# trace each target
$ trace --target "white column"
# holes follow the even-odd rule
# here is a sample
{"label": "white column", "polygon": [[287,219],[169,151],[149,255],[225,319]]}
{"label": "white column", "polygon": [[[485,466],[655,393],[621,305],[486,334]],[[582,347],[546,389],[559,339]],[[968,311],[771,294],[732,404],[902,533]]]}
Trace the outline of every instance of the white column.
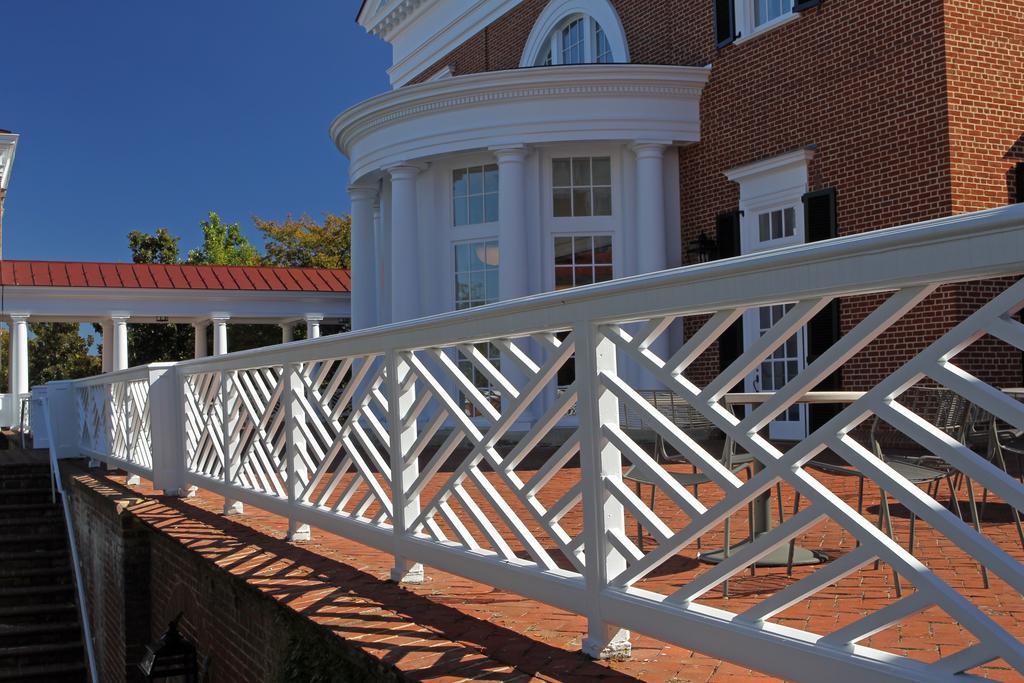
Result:
{"label": "white column", "polygon": [[323,319],[323,315],[310,313],[305,316],[307,336],[307,339],[315,339],[320,337],[320,324]]}
{"label": "white column", "polygon": [[111,372],[113,367],[113,352],[114,342],[113,325],[111,321],[107,320],[101,321],[102,339],[102,363],[101,368],[104,373]]}
{"label": "white column", "polygon": [[499,219],[500,223],[499,242],[499,293],[501,301],[529,295],[528,286],[527,240],[525,214],[525,197],[526,191],[524,163],[527,153],[526,147],[520,145],[493,149],[499,166]]}
{"label": "white column", "polygon": [[416,183],[420,169],[412,165],[400,165],[388,169],[391,176],[391,253],[390,257],[392,313],[391,322],[399,322],[417,318],[419,314],[419,294],[420,290],[419,267],[420,254],[418,241]]}
{"label": "white column", "polygon": [[130,316],[125,313],[115,313],[111,315],[111,322],[113,330],[113,345],[112,370],[116,372],[122,370],[127,369],[129,365],[128,356],[128,347],[127,322]]}
{"label": "white column", "polygon": [[365,329],[376,326],[376,302],[374,230],[374,202],[377,196],[376,187],[350,186],[348,190],[351,202],[351,260],[352,302],[351,325],[353,330]]}
{"label": "white column", "polygon": [[282,331],[282,343],[288,343],[293,341],[295,324],[294,322],[289,322],[287,323],[280,323],[279,325]]}
{"label": "white column", "polygon": [[637,268],[638,274],[648,273],[666,269],[667,263],[667,238],[665,228],[663,158],[668,145],[660,142],[638,142],[631,145],[637,160],[636,180],[637,230],[635,243],[637,250]]}
{"label": "white column", "polygon": [[373,206],[374,234],[374,266],[375,270],[374,285],[376,290],[375,299],[375,320],[377,325],[385,324],[389,318],[390,308],[390,301],[387,295],[386,282],[388,275],[387,261],[389,256],[388,244],[385,240],[382,204],[382,197],[384,193],[384,188],[382,188]]}
{"label": "white column", "polygon": [[11,313],[10,318],[10,328],[9,332],[10,344],[9,391],[13,396],[13,403],[15,410],[13,417],[15,424],[21,418],[18,414],[19,396],[29,391],[28,344],[28,323],[29,315],[25,313]]}
{"label": "white column", "polygon": [[[665,211],[664,168],[664,154],[669,145],[659,142],[638,141],[631,146],[636,158],[636,236],[635,240],[637,273],[642,274],[665,270],[668,266]],[[629,368],[628,375],[634,377],[634,386],[638,388],[660,388],[661,384],[648,373],[634,366]],[[669,346],[668,334],[663,334],[649,345],[649,350],[664,359],[668,358]]]}
{"label": "white column", "polygon": [[223,313],[212,313],[210,318],[214,326],[213,341],[213,352],[214,356],[228,354],[228,349],[227,324],[230,319],[230,315]]}
{"label": "white column", "polygon": [[207,356],[207,330],[209,326],[209,321],[192,322],[194,330],[194,359],[202,358]]}

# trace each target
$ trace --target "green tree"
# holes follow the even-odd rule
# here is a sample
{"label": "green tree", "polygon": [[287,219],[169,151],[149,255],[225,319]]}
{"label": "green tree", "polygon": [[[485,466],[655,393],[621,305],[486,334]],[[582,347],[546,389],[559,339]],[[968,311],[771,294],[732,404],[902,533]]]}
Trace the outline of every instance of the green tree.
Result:
{"label": "green tree", "polygon": [[203,232],[203,244],[201,248],[189,251],[187,263],[198,264],[229,265],[258,265],[261,259],[257,250],[242,233],[239,223],[227,224],[223,223],[217,213],[210,211],[207,219],[200,224]]}
{"label": "green tree", "polygon": [[179,262],[179,245],[180,237],[172,236],[167,228],[158,228],[153,235],[136,230],[132,231],[128,234],[129,244],[132,254],[133,263],[175,264]]}
{"label": "green tree", "polygon": [[30,386],[61,379],[74,379],[95,375],[101,372],[101,358],[89,354],[89,349],[94,343],[93,335],[83,338],[79,333],[79,325],[75,323],[34,323],[29,326],[34,337],[29,341],[29,376]]}
{"label": "green tree", "polygon": [[351,239],[350,235],[351,217],[325,214],[323,222],[319,223],[305,213],[297,219],[290,215],[283,221],[264,220],[254,216],[253,220],[256,227],[263,234],[265,242],[265,254],[263,261],[266,265],[280,266],[326,268],[350,268]]}

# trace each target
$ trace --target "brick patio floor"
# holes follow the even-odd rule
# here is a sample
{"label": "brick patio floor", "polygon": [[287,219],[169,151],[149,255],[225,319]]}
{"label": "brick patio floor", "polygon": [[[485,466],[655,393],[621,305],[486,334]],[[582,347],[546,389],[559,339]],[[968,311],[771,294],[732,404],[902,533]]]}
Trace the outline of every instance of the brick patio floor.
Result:
{"label": "brick patio floor", "polygon": [[[586,622],[582,617],[428,567],[423,585],[399,587],[387,581],[391,556],[315,529],[312,542],[297,544],[283,542],[287,520],[247,505],[243,516],[222,517],[222,498],[204,490],[189,500],[156,496],[146,480],[131,491],[141,499],[130,507],[133,513],[204,556],[416,679],[425,680],[587,680],[593,678],[632,680],[725,681],[770,678],[738,666],[633,633],[633,658],[624,662],[593,662],[579,653]],[[919,520],[914,555],[1017,637],[1024,637],[1024,598],[992,574],[988,590],[976,563]],[[869,566],[776,617],[775,621],[821,633],[830,632],[896,600],[892,570]],[[967,647],[976,640],[935,607],[865,640],[863,644],[930,662]],[[781,569],[764,569],[732,579],[728,599],[717,589],[700,598],[703,604],[739,612],[814,570],[798,567],[791,578]],[[695,559],[696,549],[688,548],[635,586],[667,594],[709,567]],[[1022,562],[1024,553],[1005,503],[990,498],[983,521],[983,533]],[[800,545],[837,557],[854,548],[854,540],[837,525],[826,520],[799,537]],[[556,499],[578,480],[578,470],[569,465],[555,477],[540,497],[546,502]],[[856,478],[817,474],[818,478],[852,505],[856,505]],[[673,529],[679,528],[684,518],[665,496],[658,496],[655,511]],[[124,485],[124,476],[93,471],[77,478],[90,486]],[[1000,660],[974,673],[998,680],[1022,680]],[[895,535],[906,546],[910,516],[897,504],[892,510]],[[874,519],[879,511],[879,492],[869,481],[865,491],[865,515]],[[734,515],[733,538],[740,541],[747,535],[746,514]],[[720,529],[702,538],[704,550],[722,545]],[[562,521],[571,535],[580,523],[578,507]],[[700,500],[712,504],[719,493],[711,486],[701,488]],[[793,511],[793,493],[784,489],[782,500],[786,515]],[[422,497],[426,502],[448,476],[438,476]],[[949,502],[948,489],[937,494],[939,502]],[[528,466],[519,468],[524,480],[532,474]],[[957,494],[964,501],[967,493],[962,484]]]}

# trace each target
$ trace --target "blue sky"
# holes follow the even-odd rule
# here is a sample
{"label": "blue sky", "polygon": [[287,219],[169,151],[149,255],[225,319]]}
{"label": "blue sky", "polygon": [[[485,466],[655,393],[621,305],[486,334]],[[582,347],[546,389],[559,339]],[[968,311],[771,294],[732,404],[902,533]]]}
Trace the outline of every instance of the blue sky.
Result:
{"label": "blue sky", "polygon": [[0,127],[21,134],[4,216],[3,258],[127,261],[127,232],[165,227],[182,237],[183,252],[200,240],[199,222],[213,209],[229,222],[240,222],[254,240],[251,217],[282,218],[287,214],[347,213],[346,162],[327,137],[330,121],[346,107],[388,89],[389,45],[366,34],[354,21],[359,0],[177,0],[2,0],[4,68],[0,99]]}

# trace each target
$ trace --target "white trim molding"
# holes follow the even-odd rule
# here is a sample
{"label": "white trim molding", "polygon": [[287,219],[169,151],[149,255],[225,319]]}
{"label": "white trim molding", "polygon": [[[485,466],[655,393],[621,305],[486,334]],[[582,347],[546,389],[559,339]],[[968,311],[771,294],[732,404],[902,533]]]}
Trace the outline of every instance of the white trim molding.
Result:
{"label": "white trim molding", "polygon": [[520,62],[520,67],[536,66],[548,45],[552,34],[564,21],[575,15],[589,16],[600,25],[608,40],[616,63],[626,63],[630,61],[628,46],[625,35],[625,31],[617,12],[608,0],[551,0],[536,21],[525,46]]}
{"label": "white trim molding", "polygon": [[5,191],[8,187],[12,171],[15,153],[19,137],[17,134],[0,132],[0,191]]}
{"label": "white trim molding", "polygon": [[515,7],[520,4],[521,0],[460,0],[456,2],[444,2],[437,0],[366,0],[357,20],[371,35],[379,37],[392,45],[393,52],[392,65],[388,70],[392,87],[399,88],[425,72],[457,47]]}
{"label": "white trim molding", "polygon": [[505,145],[604,140],[621,141],[656,138],[677,144],[698,142],[700,134],[699,107],[700,94],[710,74],[708,68],[658,65],[611,64],[591,64],[479,73],[410,86],[366,100],[342,113],[333,122],[329,133],[340,151],[350,159],[350,177],[353,183],[397,163]]}

